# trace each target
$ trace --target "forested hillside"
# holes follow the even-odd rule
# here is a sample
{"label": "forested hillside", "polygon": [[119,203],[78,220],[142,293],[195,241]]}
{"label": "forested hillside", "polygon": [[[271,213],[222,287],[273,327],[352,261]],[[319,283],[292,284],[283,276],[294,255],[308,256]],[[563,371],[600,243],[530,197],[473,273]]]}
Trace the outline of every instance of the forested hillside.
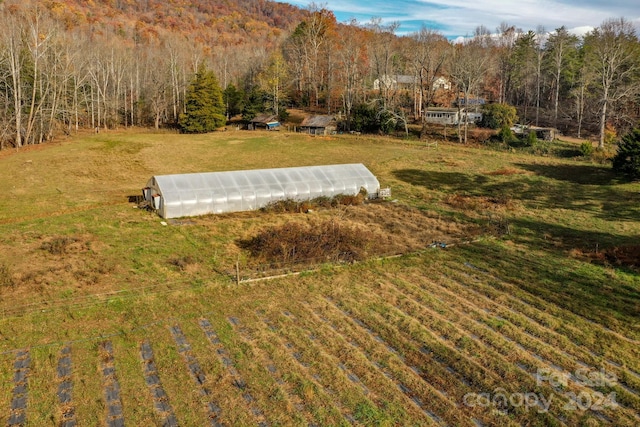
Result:
{"label": "forested hillside", "polygon": [[387,132],[424,120],[424,111],[435,106],[447,107],[477,99],[516,106],[522,123],[558,127],[563,133],[599,139],[602,146],[638,123],[640,107],[640,45],[632,24],[622,18],[606,18],[600,27],[580,38],[565,29],[541,30],[520,29],[505,23],[493,31],[479,24],[474,36],[461,43],[453,43],[429,27],[402,38],[396,34],[397,27],[374,19],[367,23],[337,23],[332,12],[313,4],[306,10],[266,0],[221,0],[217,1],[155,0],[77,0],[21,1],[11,0],[0,3],[0,137],[0,148],[42,143],[63,132],[125,126],[176,127],[185,107],[186,90],[200,66],[214,72],[224,94],[224,107],[228,118],[242,113],[246,120],[263,111],[286,116],[286,108],[296,107],[322,113],[339,114],[347,130]]}
{"label": "forested hillside", "polygon": [[186,37],[193,41],[214,44],[220,46],[231,46],[258,41],[270,45],[286,30],[298,23],[303,16],[303,11],[290,5],[263,0],[232,0],[216,1],[198,0],[194,1],[178,0],[147,0],[143,1],[125,0],[110,1],[106,0],[52,0],[39,3],[47,9],[68,29],[91,27],[91,31],[95,31],[108,34],[114,32],[121,36],[126,36],[138,41],[150,41],[168,33]]}

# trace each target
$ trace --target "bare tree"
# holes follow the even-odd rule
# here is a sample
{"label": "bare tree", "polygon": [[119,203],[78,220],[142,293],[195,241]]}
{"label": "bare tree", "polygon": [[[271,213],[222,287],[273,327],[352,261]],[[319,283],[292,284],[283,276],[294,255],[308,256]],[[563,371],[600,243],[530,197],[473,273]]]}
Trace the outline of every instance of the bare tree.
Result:
{"label": "bare tree", "polygon": [[497,35],[495,43],[495,54],[497,58],[498,66],[499,92],[499,102],[504,103],[508,101],[507,95],[510,91],[512,71],[513,66],[511,58],[517,40],[522,31],[513,26],[503,22],[497,29]]}
{"label": "bare tree", "polygon": [[38,4],[21,9],[3,9],[1,18],[4,26],[0,39],[3,61],[6,66],[8,81],[6,99],[12,103],[10,114],[14,132],[13,145],[18,148],[25,144],[41,142],[49,133],[44,129],[51,126],[51,121],[46,116],[45,108],[52,108],[54,112],[58,101],[51,94],[57,69],[56,62],[60,59],[58,54],[53,50],[56,33],[56,26],[40,9]]}
{"label": "bare tree", "polygon": [[[481,47],[476,39],[472,39],[460,44],[454,46],[451,57],[451,77],[459,91],[463,93],[463,102],[458,102],[459,117],[458,134],[459,141],[466,143],[468,136],[468,115],[466,111],[462,112],[461,105],[468,109],[470,95],[476,93],[489,70],[490,64],[490,58],[486,50]],[[462,123],[464,126],[464,134],[461,134],[460,127]]]}
{"label": "bare tree", "polygon": [[10,13],[4,8],[2,18],[4,31],[0,31],[0,38],[4,53],[5,62],[7,65],[8,73],[10,78],[9,91],[12,104],[13,115],[14,147],[19,148],[23,145],[22,130],[22,106],[24,102],[23,95],[23,78],[22,74],[24,57],[22,51],[23,36],[26,24],[23,15],[16,13]]}
{"label": "bare tree", "polygon": [[417,81],[419,96],[419,101],[416,110],[416,114],[422,118],[422,133],[424,134],[427,124],[423,113],[432,103],[435,90],[436,79],[443,74],[449,50],[449,45],[447,41],[441,34],[436,31],[423,27],[420,31],[412,36],[413,41],[410,45],[411,50],[410,59]]}
{"label": "bare tree", "polygon": [[562,26],[549,35],[545,48],[548,53],[549,60],[554,83],[553,106],[554,104],[554,127],[557,127],[559,104],[562,81],[562,77],[567,67],[567,57],[575,51],[578,40],[576,36],[571,35],[566,28]]}
{"label": "bare tree", "polygon": [[399,67],[397,61],[397,53],[394,45],[396,41],[395,32],[399,26],[398,22],[387,25],[383,25],[380,18],[376,18],[371,20],[367,27],[372,33],[373,38],[370,49],[373,63],[372,68],[374,76],[379,81],[379,96],[382,102],[382,108],[391,108],[390,101],[393,96],[394,86],[394,79]]}
{"label": "bare tree", "polygon": [[271,56],[266,68],[259,75],[259,80],[262,87],[271,97],[272,110],[275,115],[279,115],[279,106],[281,101],[285,96],[283,91],[288,73],[286,64],[282,55],[280,52],[276,51]]}
{"label": "bare tree", "polygon": [[584,43],[587,50],[587,62],[592,68],[595,75],[598,80],[598,88],[600,99],[600,124],[599,149],[604,148],[605,138],[605,129],[610,107],[623,99],[632,97],[640,91],[640,83],[638,79],[640,65],[638,59],[640,49],[633,25],[623,18],[606,21],[585,37]]}
{"label": "bare tree", "polygon": [[171,89],[172,93],[171,98],[171,111],[173,124],[177,124],[179,119],[179,115],[184,112],[184,107],[187,87],[193,74],[190,70],[189,57],[193,57],[198,56],[194,52],[194,47],[181,38],[177,43],[171,45],[170,73]]}
{"label": "bare tree", "polygon": [[320,104],[320,93],[323,87],[327,83],[328,71],[323,66],[323,62],[327,63],[326,59],[330,57],[327,51],[331,29],[335,24],[335,18],[329,10],[319,7],[314,2],[309,7],[310,14],[308,18],[298,25],[294,31],[289,41],[290,45],[288,51],[295,55],[289,57],[289,61],[302,61],[300,69],[294,68],[294,72],[299,71],[298,77],[301,89],[305,91],[309,105],[318,108]]}
{"label": "bare tree", "polygon": [[295,37],[292,37],[285,42],[283,47],[284,55],[288,63],[290,72],[291,85],[294,89],[294,98],[300,101],[303,96],[305,88],[305,62],[303,59],[305,56],[305,49],[299,38]]}
{"label": "bare tree", "polygon": [[352,21],[349,25],[342,27],[339,31],[338,38],[338,42],[336,46],[339,64],[338,71],[338,78],[342,86],[341,90],[342,106],[346,117],[347,125],[347,129],[351,131],[351,116],[352,110],[359,97],[362,97],[361,93],[364,85],[366,49],[365,33],[358,25],[356,21]]}
{"label": "bare tree", "polygon": [[586,46],[583,44],[576,49],[576,59],[570,63],[572,79],[568,102],[570,99],[575,110],[574,111],[577,124],[577,137],[580,138],[582,134],[583,125],[587,103],[589,99],[589,89],[593,84],[595,77],[593,70],[587,63],[585,59],[586,53]]}
{"label": "bare tree", "polygon": [[539,26],[536,32],[534,44],[536,56],[536,64],[535,68],[536,72],[536,108],[535,125],[538,126],[539,124],[539,116],[541,92],[542,72],[542,66],[545,53],[544,46],[546,39],[546,32],[543,26]]}

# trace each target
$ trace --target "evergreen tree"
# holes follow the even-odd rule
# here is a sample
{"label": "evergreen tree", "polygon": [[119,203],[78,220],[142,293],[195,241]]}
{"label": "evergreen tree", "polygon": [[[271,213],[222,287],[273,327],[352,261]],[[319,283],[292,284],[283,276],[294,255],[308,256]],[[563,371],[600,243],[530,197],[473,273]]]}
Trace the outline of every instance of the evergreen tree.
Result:
{"label": "evergreen tree", "polygon": [[257,87],[253,87],[247,94],[247,98],[244,104],[242,112],[242,117],[244,121],[249,122],[259,114],[265,111],[265,106],[268,95]]}
{"label": "evergreen tree", "polygon": [[229,84],[223,93],[223,98],[226,106],[227,114],[229,118],[241,113],[243,111],[245,100],[244,101],[245,93],[240,89],[236,88],[233,84]]}
{"label": "evergreen tree", "polygon": [[495,103],[497,104],[488,104],[484,106],[482,119],[479,126],[494,129],[500,129],[506,126],[509,128],[518,120],[516,107],[505,104]]}
{"label": "evergreen tree", "polygon": [[201,133],[210,132],[224,125],[226,121],[224,114],[225,110],[221,89],[215,74],[204,67],[200,67],[197,72],[187,91],[185,101],[185,113],[180,115],[179,124],[183,132],[190,133]]}
{"label": "evergreen tree", "polygon": [[633,180],[640,180],[640,128],[636,128],[624,136],[618,146],[618,151],[613,160],[613,170],[622,174]]}

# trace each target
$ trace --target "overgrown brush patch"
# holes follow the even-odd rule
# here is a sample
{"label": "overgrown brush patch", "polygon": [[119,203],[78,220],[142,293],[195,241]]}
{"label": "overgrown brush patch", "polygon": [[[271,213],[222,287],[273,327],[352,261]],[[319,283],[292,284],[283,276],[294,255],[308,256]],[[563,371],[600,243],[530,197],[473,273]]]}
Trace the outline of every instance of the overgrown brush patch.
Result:
{"label": "overgrown brush patch", "polygon": [[329,261],[336,262],[350,262],[364,260],[374,243],[374,235],[370,232],[346,225],[334,220],[325,220],[306,223],[292,222],[267,229],[252,238],[237,242],[241,248],[248,250],[256,262],[267,264],[274,267],[291,264],[299,264]]}
{"label": "overgrown brush patch", "polygon": [[53,255],[62,255],[66,253],[70,248],[72,244],[76,243],[80,240],[74,237],[64,236],[57,236],[45,241],[41,244],[40,249],[41,249]]}
{"label": "overgrown brush patch", "polygon": [[640,245],[625,245],[606,248],[601,249],[603,250],[589,252],[579,249],[572,249],[569,254],[575,258],[587,259],[593,262],[619,267],[629,268],[636,271],[640,271]]}
{"label": "overgrown brush patch", "polygon": [[335,208],[339,206],[354,206],[363,204],[367,197],[366,189],[362,188],[359,193],[354,195],[348,194],[339,194],[332,197],[321,196],[310,200],[300,200],[288,199],[275,201],[260,209],[262,212],[277,213],[307,213],[309,210],[323,208]]}

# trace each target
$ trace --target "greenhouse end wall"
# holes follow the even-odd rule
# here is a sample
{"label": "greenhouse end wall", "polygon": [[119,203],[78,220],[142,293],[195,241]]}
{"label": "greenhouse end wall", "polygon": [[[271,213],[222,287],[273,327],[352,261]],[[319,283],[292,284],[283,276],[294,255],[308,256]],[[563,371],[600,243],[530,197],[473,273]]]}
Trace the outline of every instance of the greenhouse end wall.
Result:
{"label": "greenhouse end wall", "polygon": [[340,165],[313,166],[237,171],[161,175],[153,176],[143,190],[144,197],[163,218],[172,218],[253,210],[258,209],[276,201],[290,199],[301,201],[313,199],[320,196],[331,197],[341,194],[356,195],[362,187],[371,195],[377,194],[380,187],[378,180],[363,164],[344,164]]}

